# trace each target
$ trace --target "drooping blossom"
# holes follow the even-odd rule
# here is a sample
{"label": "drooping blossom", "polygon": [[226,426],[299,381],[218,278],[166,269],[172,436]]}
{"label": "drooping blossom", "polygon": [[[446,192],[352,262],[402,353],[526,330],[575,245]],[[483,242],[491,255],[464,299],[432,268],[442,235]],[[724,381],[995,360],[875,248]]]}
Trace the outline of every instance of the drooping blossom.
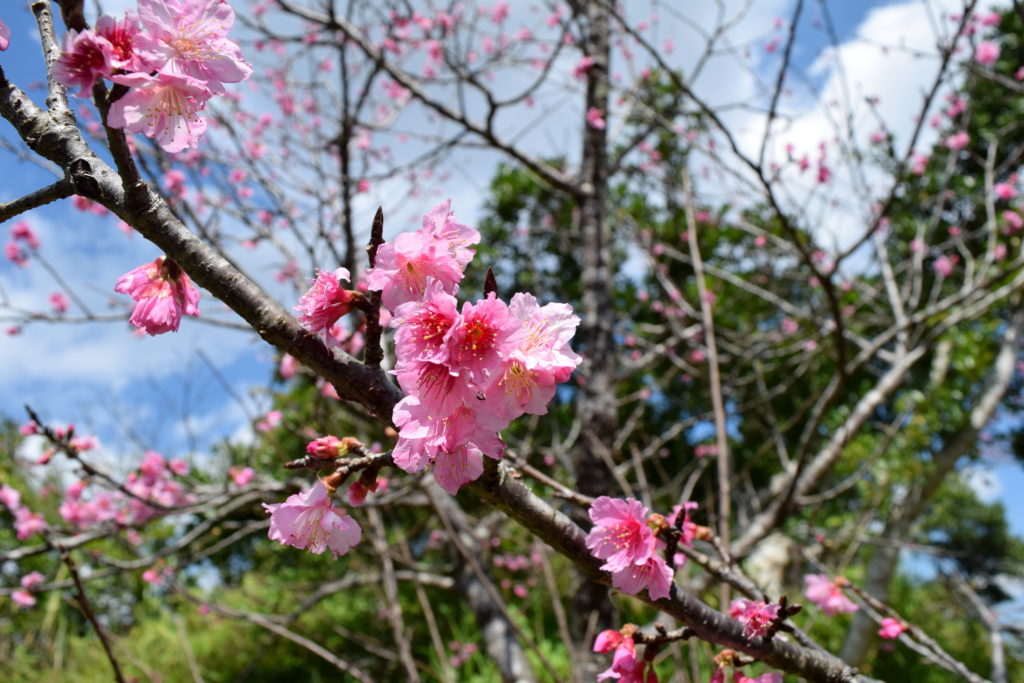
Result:
{"label": "drooping blossom", "polygon": [[269,539],[317,554],[329,549],[335,558],[348,552],[350,548],[359,542],[361,535],[361,528],[344,510],[332,507],[326,487],[318,481],[312,488],[288,497],[284,503],[262,506],[271,514]]}
{"label": "drooping blossom", "polygon": [[354,293],[342,287],[340,280],[350,280],[350,272],[342,267],[332,272],[322,271],[318,273],[313,285],[300,299],[294,309],[300,312],[299,321],[305,328],[314,333],[326,332],[330,328],[343,316],[349,312]]}
{"label": "drooping blossom", "polygon": [[1013,184],[1005,182],[1001,182],[994,185],[994,193],[999,199],[1006,200],[1013,199],[1017,194],[1016,189]]}
{"label": "drooping blossom", "polygon": [[906,630],[907,626],[896,619],[886,617],[881,620],[881,628],[878,632],[879,636],[885,639],[896,639]]}
{"label": "drooping blossom", "polygon": [[138,132],[157,141],[164,150],[171,153],[178,152],[188,147],[194,147],[207,128],[207,121],[199,114],[212,94],[203,82],[189,76],[160,71],[153,75],[140,72],[111,76],[113,82],[130,87],[129,92],[113,103],[108,114],[107,124],[113,128],[123,129],[127,132]]}
{"label": "drooping blossom", "polygon": [[240,48],[226,36],[235,21],[234,11],[228,3],[221,0],[138,0],[139,18],[143,28],[136,38],[136,51],[152,68],[188,76],[205,83],[211,91],[218,94],[224,91],[222,83],[235,83],[247,79],[252,72],[251,66],[242,58]]}
{"label": "drooping blossom", "polygon": [[[599,653],[607,653],[614,650],[612,665],[596,677],[598,681],[609,679],[617,679],[622,683],[657,683],[658,679],[653,665],[647,670],[648,663],[645,659],[637,657],[635,642],[632,636],[625,636],[621,631],[607,630],[598,634],[593,647],[593,651]],[[625,629],[634,629],[632,625],[627,625]]]}
{"label": "drooping blossom", "polygon": [[648,511],[641,502],[634,499],[616,499],[605,496],[596,498],[591,506],[589,514],[594,526],[586,538],[586,544],[592,555],[606,562],[601,568],[606,571],[617,572],[634,565],[643,565],[654,555],[656,540],[653,532],[646,522]]}
{"label": "drooping blossom", "polygon": [[733,600],[730,606],[729,615],[743,624],[744,635],[751,638],[764,636],[778,616],[780,605],[761,601],[753,601],[741,598]]}
{"label": "drooping blossom", "polygon": [[193,286],[189,278],[175,263],[162,255],[151,263],[144,264],[123,275],[115,285],[115,291],[131,296],[137,303],[130,319],[134,326],[152,335],[178,330],[182,315],[198,316],[199,291]]}
{"label": "drooping blossom", "polygon": [[980,64],[990,66],[996,62],[1000,55],[1000,48],[998,44],[991,41],[982,41],[977,46],[975,52],[975,60]]}
{"label": "drooping blossom", "polygon": [[655,553],[642,564],[631,564],[620,570],[612,572],[612,586],[630,595],[634,595],[646,588],[650,598],[655,600],[668,598],[672,584],[674,572],[668,565],[661,554]]}
{"label": "drooping blossom", "polygon": [[603,112],[599,109],[595,108],[589,108],[586,114],[586,120],[589,126],[596,129],[601,130],[606,129],[606,123]]}
{"label": "drooping blossom", "polygon": [[415,396],[406,396],[395,406],[393,420],[400,430],[400,438],[393,451],[394,464],[411,474],[432,465],[437,483],[453,496],[461,486],[479,477],[483,470],[482,455],[499,460],[505,447],[494,431],[483,428],[477,423],[474,411],[462,405],[441,419]]}
{"label": "drooping blossom", "polygon": [[7,25],[0,19],[0,51],[5,51],[9,47],[10,39],[10,31]]}
{"label": "drooping blossom", "polygon": [[833,616],[839,613],[851,613],[857,611],[858,606],[848,599],[843,592],[840,584],[845,583],[845,579],[840,578],[834,582],[829,580],[827,576],[819,574],[811,574],[804,577],[807,586],[805,594],[808,599],[818,605],[827,616]]}

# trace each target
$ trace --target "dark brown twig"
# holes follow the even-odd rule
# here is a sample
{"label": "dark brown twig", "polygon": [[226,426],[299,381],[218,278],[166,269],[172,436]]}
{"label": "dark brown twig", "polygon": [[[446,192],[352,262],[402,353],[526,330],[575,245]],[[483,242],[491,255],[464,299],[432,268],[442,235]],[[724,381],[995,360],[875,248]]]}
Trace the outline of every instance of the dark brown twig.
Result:
{"label": "dark brown twig", "polygon": [[102,644],[108,659],[114,671],[115,679],[120,683],[124,683],[125,680],[118,662],[113,652],[105,631],[96,616],[87,597],[75,564],[69,552],[63,546],[58,546],[61,558],[68,568],[74,582],[79,604],[83,612],[94,628]]}

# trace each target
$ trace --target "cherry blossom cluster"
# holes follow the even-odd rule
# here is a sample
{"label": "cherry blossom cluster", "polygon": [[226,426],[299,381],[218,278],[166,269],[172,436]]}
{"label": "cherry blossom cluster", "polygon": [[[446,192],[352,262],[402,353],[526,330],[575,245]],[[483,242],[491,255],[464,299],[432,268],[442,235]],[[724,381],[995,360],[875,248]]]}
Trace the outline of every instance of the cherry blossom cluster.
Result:
{"label": "cherry blossom cluster", "polygon": [[[167,460],[158,452],[150,451],[144,454],[143,461],[137,470],[128,475],[123,486],[125,493],[118,491],[100,491],[86,500],[83,496],[88,482],[78,481],[68,485],[59,513],[66,522],[83,529],[106,522],[113,522],[121,526],[133,526],[141,524],[161,514],[160,508],[171,508],[185,506],[195,499],[176,478],[186,475],[189,470],[188,464],[181,460]],[[147,501],[159,506],[149,505]]]}
{"label": "cherry blossom cluster", "polygon": [[21,220],[12,225],[10,233],[10,239],[5,246],[5,255],[8,260],[20,267],[27,267],[29,256],[25,249],[35,251],[41,246],[38,236],[27,221]]}
{"label": "cherry blossom cluster", "polygon": [[18,605],[23,608],[30,608],[36,604],[36,598],[32,595],[32,591],[36,590],[38,586],[44,582],[45,578],[39,571],[34,571],[27,574],[20,579],[21,588],[11,593],[12,600]]}
{"label": "cherry blossom cluster", "polygon": [[115,286],[115,291],[129,295],[137,302],[129,321],[136,327],[152,336],[178,330],[182,315],[199,316],[199,292],[179,266],[164,256],[160,256],[154,261],[135,268],[119,278]]}
{"label": "cherry blossom cluster", "polygon": [[19,540],[24,540],[36,534],[40,534],[49,528],[42,513],[33,513],[27,506],[22,504],[20,491],[5,484],[0,487],[0,504],[4,505],[14,517],[14,529]]}
{"label": "cherry blossom cluster", "polygon": [[409,473],[432,466],[437,483],[452,495],[483,472],[482,455],[500,459],[504,446],[497,434],[524,413],[544,414],[559,382],[565,382],[582,359],[568,345],[579,322],[568,304],[551,303],[541,307],[531,294],[516,293],[507,304],[493,293],[473,303],[464,302],[460,311],[455,296],[465,268],[476,252],[470,247],[481,239],[477,231],[456,222],[448,200],[437,205],[424,217],[421,229],[401,234],[378,249],[375,266],[366,273],[367,288],[381,292],[382,303],[392,315],[391,326],[395,328],[396,376],[407,396],[396,405],[392,416],[400,432],[393,454],[395,464]]}
{"label": "cherry blossom cluster", "polygon": [[[589,513],[594,526],[586,538],[586,544],[593,556],[606,562],[601,568],[611,573],[613,586],[628,594],[635,594],[646,588],[650,597],[654,600],[668,598],[674,575],[673,567],[669,565],[664,556],[667,545],[655,532],[655,525],[661,527],[661,521],[648,518],[648,509],[635,499],[618,499],[602,496],[594,500]],[[689,502],[675,506],[672,514],[665,521],[670,528],[674,527],[680,531],[679,543],[690,547],[697,535],[697,525],[690,521],[689,512],[696,507],[696,503]],[[685,555],[676,552],[671,560],[673,565],[679,568],[685,561]]]}
{"label": "cherry blossom cluster", "polygon": [[171,153],[195,146],[208,125],[200,113],[212,97],[225,92],[224,84],[244,81],[253,71],[242,57],[239,45],[226,37],[235,19],[232,7],[222,0],[138,0],[138,14],[129,12],[120,20],[107,16],[100,17],[95,28],[81,31],[69,30],[64,39],[62,55],[54,65],[53,77],[68,87],[77,87],[79,96],[88,97],[98,81],[106,79],[129,90],[111,103],[106,123],[110,127],[143,134],[157,141],[164,150]]}

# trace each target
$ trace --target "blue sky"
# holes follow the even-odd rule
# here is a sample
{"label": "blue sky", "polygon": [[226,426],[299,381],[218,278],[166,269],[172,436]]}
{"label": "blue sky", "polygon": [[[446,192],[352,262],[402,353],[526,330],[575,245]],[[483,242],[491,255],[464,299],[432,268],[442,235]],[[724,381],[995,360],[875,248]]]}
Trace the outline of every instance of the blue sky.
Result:
{"label": "blue sky", "polygon": [[[154,448],[170,455],[205,454],[218,440],[243,433],[264,406],[249,394],[267,384],[274,356],[270,348],[247,334],[186,320],[178,334],[136,339],[126,321],[85,324],[30,323],[18,337],[0,336],[0,413],[23,421],[23,404],[30,404],[54,422],[75,422],[83,432],[96,433],[110,452],[131,462],[143,448]],[[126,299],[112,292],[117,276],[159,255],[159,251],[137,236],[128,238],[117,228],[115,219],[77,212],[66,200],[34,211],[26,217],[41,236],[44,254],[94,312],[128,312]],[[0,56],[0,63],[11,80],[23,87],[43,77],[35,24],[25,2],[5,3],[0,15],[11,27],[12,47]],[[60,288],[37,264],[24,271],[5,261],[0,262],[0,286],[21,306],[47,311],[47,296]],[[841,42],[855,40],[875,11],[921,4],[880,0],[833,0],[828,3]],[[0,150],[6,174],[0,186],[0,199],[6,201],[54,181],[54,176],[43,167],[16,161]],[[495,157],[482,156],[457,176],[466,183],[455,201],[459,218],[472,223]],[[1009,493],[1024,488],[1024,473],[1015,465],[1001,464],[993,469],[996,484],[985,489],[1008,504],[1014,530],[1024,536],[1024,500]],[[808,2],[795,57],[797,66],[810,71],[819,84],[826,82],[829,73],[814,68],[827,39],[810,25],[817,13],[817,3]],[[762,24],[747,31],[760,44],[759,35],[771,35],[770,17],[789,15],[790,0],[764,0],[756,5]],[[882,100],[908,128],[917,93],[910,87],[904,103],[897,94]],[[733,98],[742,84],[703,83],[709,97]],[[759,74],[771,76],[778,60],[755,49],[752,56]],[[221,305],[205,295],[201,304],[204,317],[229,319]],[[9,125],[0,123],[0,139],[13,140]],[[814,116],[813,103],[804,102],[809,127]],[[219,376],[210,371],[204,356],[217,367]],[[708,80],[715,81],[723,72],[712,71]]]}

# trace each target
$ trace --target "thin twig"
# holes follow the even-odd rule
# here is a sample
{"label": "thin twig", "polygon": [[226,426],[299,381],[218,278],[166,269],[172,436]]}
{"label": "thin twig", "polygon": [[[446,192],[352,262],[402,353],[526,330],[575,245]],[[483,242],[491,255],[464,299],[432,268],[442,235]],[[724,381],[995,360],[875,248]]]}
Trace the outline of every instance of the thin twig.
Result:
{"label": "thin twig", "polygon": [[68,568],[74,582],[79,604],[83,612],[94,628],[102,644],[108,659],[114,671],[115,679],[120,683],[124,683],[125,680],[118,662],[112,650],[106,633],[96,616],[87,597],[75,564],[69,551],[58,545],[61,558]]}

